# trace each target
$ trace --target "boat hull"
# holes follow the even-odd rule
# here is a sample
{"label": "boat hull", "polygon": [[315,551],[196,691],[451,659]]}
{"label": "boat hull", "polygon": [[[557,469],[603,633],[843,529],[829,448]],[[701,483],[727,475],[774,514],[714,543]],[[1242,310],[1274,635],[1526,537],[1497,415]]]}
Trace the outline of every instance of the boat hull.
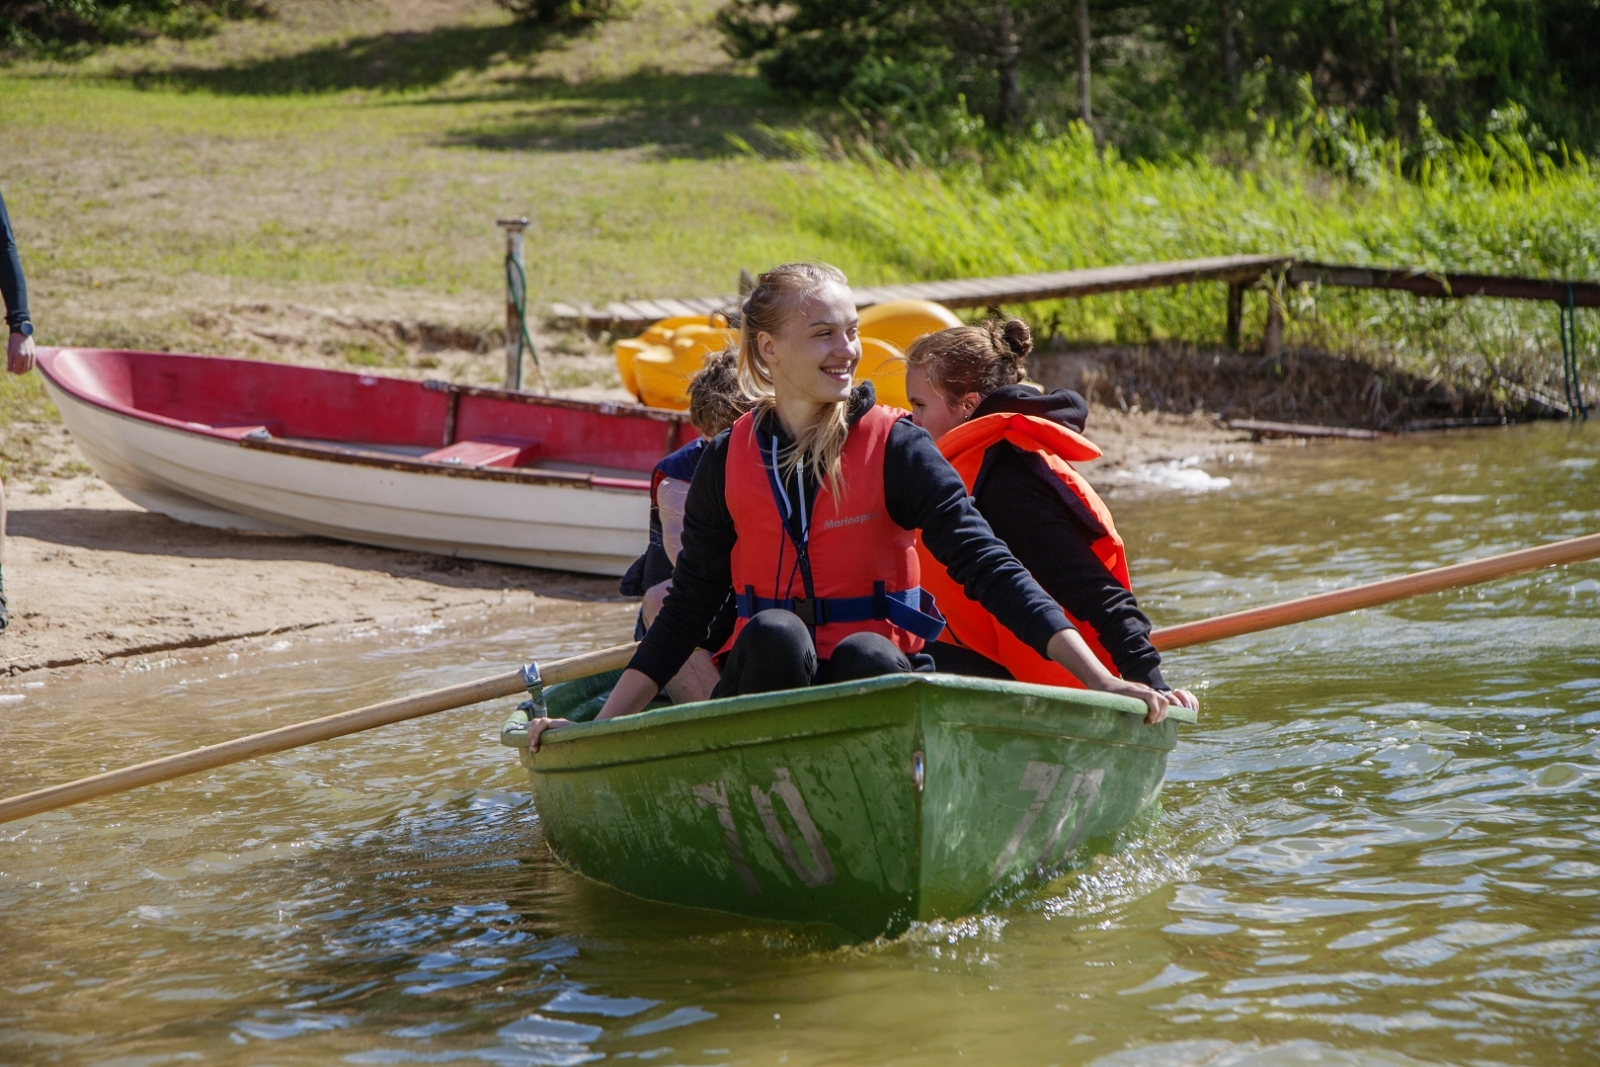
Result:
{"label": "boat hull", "polygon": [[[186,522],[245,531],[311,534],[385,547],[514,564],[621,576],[636,557],[649,526],[648,468],[678,442],[682,431],[676,417],[613,405],[595,405],[346,374],[200,357],[90,350],[51,350],[40,356],[45,386],[90,465],[118,492],[141,506]],[[500,456],[484,466],[470,459],[473,448]],[[456,441],[469,459],[449,455]]]}
{"label": "boat hull", "polygon": [[648,495],[632,491],[480,481],[440,473],[391,470],[241,448],[236,442],[195,435],[101,410],[47,384],[51,395],[90,466],[118,492],[140,506],[182,521],[226,529],[316,535],[384,547],[496,562],[621,576],[637,555],[649,513]]}
{"label": "boat hull", "polygon": [[[1032,685],[935,675],[907,675],[674,708],[547,734],[539,754],[522,753],[547,841],[561,861],[576,871],[641,897],[777,921],[828,924],[862,940],[900,933],[911,923],[971,914],[997,891],[1100,848],[1157,800],[1176,725],[1144,726],[1142,704],[1126,699]],[[519,735],[515,716],[501,740],[514,745]]]}

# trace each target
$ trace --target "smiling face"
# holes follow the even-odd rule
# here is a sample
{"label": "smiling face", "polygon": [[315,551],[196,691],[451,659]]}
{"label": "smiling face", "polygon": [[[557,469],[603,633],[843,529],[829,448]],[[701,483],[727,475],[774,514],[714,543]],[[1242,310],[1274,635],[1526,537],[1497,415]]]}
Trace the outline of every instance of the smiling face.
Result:
{"label": "smiling face", "polygon": [[953,401],[949,399],[931,383],[925,366],[910,366],[907,371],[906,384],[907,396],[911,404],[914,423],[925,430],[936,441],[968,419],[979,401],[975,392]]}
{"label": "smiling face", "polygon": [[758,332],[757,346],[772,375],[774,390],[780,405],[797,404],[826,405],[848,399],[853,373],[862,356],[858,332],[859,320],[851,293],[844,286],[829,284],[802,298],[778,333]]}

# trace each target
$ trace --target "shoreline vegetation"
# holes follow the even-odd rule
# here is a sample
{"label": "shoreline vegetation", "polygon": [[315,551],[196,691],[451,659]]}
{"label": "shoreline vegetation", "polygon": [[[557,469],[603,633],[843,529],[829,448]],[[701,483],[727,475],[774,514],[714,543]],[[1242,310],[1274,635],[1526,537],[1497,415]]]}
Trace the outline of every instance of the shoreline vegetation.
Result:
{"label": "shoreline vegetation", "polygon": [[[1398,141],[1352,140],[1349,126],[1309,104],[1300,120],[1259,143],[1247,164],[1225,165],[1201,156],[1160,161],[1125,160],[1078,124],[1059,136],[993,140],[944,168],[895,165],[866,140],[828,146],[806,130],[778,135],[799,157],[817,161],[818,194],[805,198],[807,223],[820,234],[879,251],[886,268],[917,278],[982,276],[1244,253],[1280,253],[1325,262],[1585,280],[1600,276],[1600,176],[1582,155],[1558,160],[1529,148],[1513,114],[1502,129],[1478,139],[1443,142],[1433,158],[1408,173]],[[1391,429],[1413,393],[1433,415],[1534,417],[1554,409],[1534,398],[1561,396],[1559,312],[1550,304],[1489,299],[1433,300],[1399,294],[1298,286],[1276,290],[1285,312],[1284,350],[1318,365],[1361,364],[1372,370],[1359,391],[1372,394],[1364,422]],[[1037,304],[1017,310],[1067,347],[1113,346],[1147,367],[1165,361],[1182,375],[1183,353],[1223,358],[1226,311],[1215,286],[1196,285]],[[1600,319],[1576,316],[1580,373],[1594,395]],[[1248,296],[1242,348],[1261,349],[1267,293]],[[1186,410],[1182,386],[1163,390],[1156,381],[1144,397],[1168,396],[1167,409]],[[1327,157],[1366,159],[1345,176],[1330,172]],[[1351,404],[1322,404],[1326,417],[1349,420]],[[1264,372],[1282,379],[1282,362],[1261,365]],[[1358,378],[1342,370],[1323,381]]]}

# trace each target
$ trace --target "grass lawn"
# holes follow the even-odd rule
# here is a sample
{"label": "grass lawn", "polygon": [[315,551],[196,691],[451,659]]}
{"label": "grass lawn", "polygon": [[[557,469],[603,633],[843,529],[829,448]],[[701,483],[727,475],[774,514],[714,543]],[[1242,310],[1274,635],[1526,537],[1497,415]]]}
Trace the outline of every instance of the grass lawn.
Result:
{"label": "grass lawn", "polygon": [[[284,358],[345,356],[355,363],[385,362],[384,343],[344,329],[349,323],[427,323],[492,336],[503,308],[499,215],[527,214],[530,302],[731,290],[740,270],[796,257],[823,257],[856,269],[849,248],[799,223],[793,164],[740,156],[724,135],[799,117],[773,102],[753,76],[732,68],[706,24],[706,0],[671,0],[646,6],[638,18],[569,39],[519,28],[487,2],[320,4],[290,1],[275,20],[230,25],[214,38],[113,49],[76,64],[16,63],[0,71],[0,182],[19,235],[41,342],[182,348]],[[295,317],[308,308],[327,313],[307,323]]]}
{"label": "grass lawn", "polygon": [[[568,37],[515,25],[489,0],[279,0],[273,18],[230,24],[210,38],[113,48],[69,64],[22,59],[0,68],[0,183],[19,233],[41,341],[198,351],[368,367],[475,382],[497,381],[502,294],[500,215],[528,214],[530,304],[731,291],[738,272],[793,258],[826,258],[863,283],[1256,251],[1437,267],[1600,278],[1600,183],[1590,171],[1535,190],[1422,193],[1397,182],[1362,188],[1279,158],[1232,171],[1205,163],[1138,165],[1100,159],[1065,142],[1024,150],[988,171],[906,172],[845,161],[741,154],[727,135],[761,142],[757,129],[804,121],[725,55],[708,21],[716,0],[646,0],[634,18]],[[1411,370],[1474,382],[1556,368],[1554,308],[1414,301],[1401,295],[1290,294],[1290,341],[1404,362]],[[1068,340],[1138,343],[1165,338],[1215,344],[1222,333],[1221,287],[1199,287],[1028,309]],[[544,332],[537,337],[554,383],[569,389],[615,385],[606,351],[587,338]],[[0,418],[46,410],[36,384],[0,386]],[[1581,313],[1580,350],[1588,374],[1600,373],[1600,329]],[[1246,333],[1258,335],[1265,301],[1254,298]]]}

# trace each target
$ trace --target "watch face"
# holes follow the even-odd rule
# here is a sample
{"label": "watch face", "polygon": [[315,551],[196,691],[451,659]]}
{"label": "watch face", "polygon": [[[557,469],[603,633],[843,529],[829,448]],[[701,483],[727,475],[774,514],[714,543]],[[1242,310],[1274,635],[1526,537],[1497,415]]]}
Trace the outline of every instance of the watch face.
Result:
{"label": "watch face", "polygon": [[14,329],[18,332],[25,336],[31,337],[35,331],[32,322],[24,322]]}

